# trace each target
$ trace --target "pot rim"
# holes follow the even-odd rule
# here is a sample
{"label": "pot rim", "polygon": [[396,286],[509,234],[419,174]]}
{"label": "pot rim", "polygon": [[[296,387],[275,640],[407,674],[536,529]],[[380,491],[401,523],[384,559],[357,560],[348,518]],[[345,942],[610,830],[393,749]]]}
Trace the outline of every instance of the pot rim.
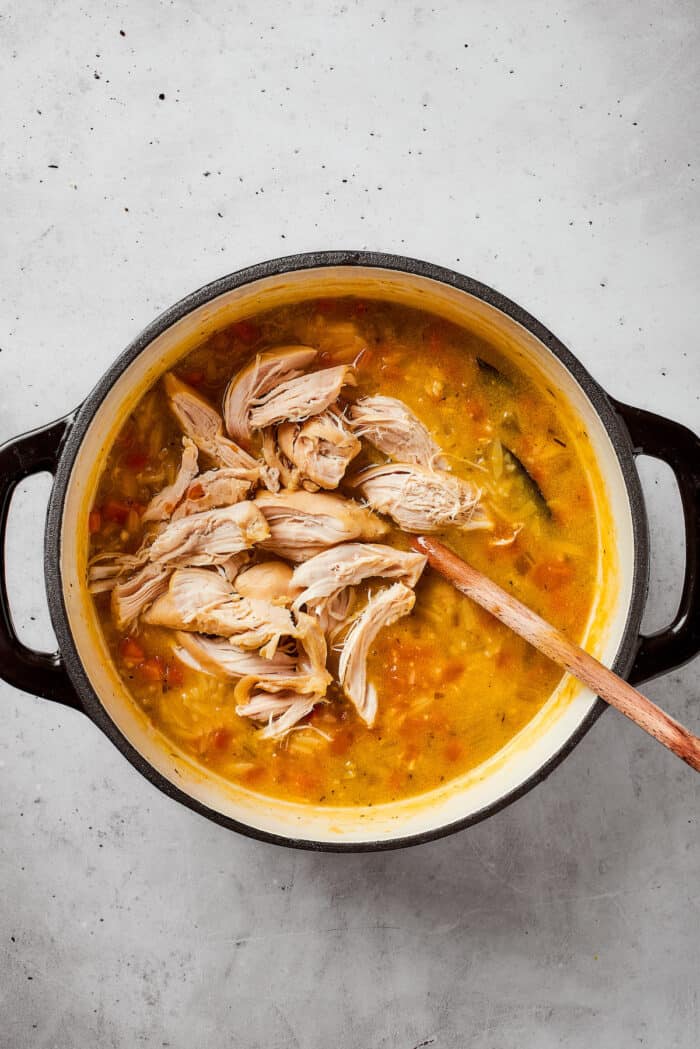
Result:
{"label": "pot rim", "polygon": [[326,842],[270,833],[224,815],[203,804],[160,774],[122,734],[103,706],[90,681],[79,656],[68,621],[60,562],[63,509],[74,463],[90,423],[116,380],[151,342],[183,317],[226,292],[253,282],[302,270],[344,266],[383,269],[416,275],[451,286],[481,300],[511,318],[542,342],[575,378],[603,423],[619,465],[631,510],[634,547],[632,588],[625,624],[612,669],[623,677],[630,671],[639,646],[639,631],[646,598],[649,566],[649,546],[646,511],[629,433],[606,393],[569,349],[535,318],[511,300],[485,284],[444,267],[409,257],[368,251],[325,251],[294,254],[273,259],[230,273],[190,293],[159,315],[133,340],[106,371],[79,408],[62,447],[48,506],[44,556],[47,595],[51,619],[65,666],[86,713],[137,770],[164,794],[216,823],[257,840],[304,850],[344,853],[392,850],[434,841],[481,822],[517,800],[547,778],[587,733],[607,706],[599,697],[571,736],[542,766],[513,790],[466,817],[425,831],[392,839],[361,842]]}

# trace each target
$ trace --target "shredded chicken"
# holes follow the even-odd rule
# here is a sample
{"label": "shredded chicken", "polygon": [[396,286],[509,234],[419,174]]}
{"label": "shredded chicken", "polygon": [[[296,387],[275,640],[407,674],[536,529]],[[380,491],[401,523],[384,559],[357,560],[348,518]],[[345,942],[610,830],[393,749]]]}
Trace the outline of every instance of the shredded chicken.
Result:
{"label": "shredded chicken", "polygon": [[337,400],[343,386],[355,383],[354,370],[350,367],[343,365],[299,376],[283,382],[261,397],[255,399],[249,413],[250,426],[259,429],[288,421],[292,422],[307,419],[324,411]]}
{"label": "shredded chicken", "polygon": [[156,564],[146,564],[141,570],[123,582],[118,583],[112,588],[111,605],[113,617],[118,629],[123,630],[131,626],[142,613],[167,590],[172,568]]}
{"label": "shredded chicken", "polygon": [[184,497],[171,516],[173,520],[206,510],[232,505],[241,501],[245,498],[251,487],[250,482],[239,478],[235,469],[221,468],[206,472],[196,477],[189,485],[184,493]]}
{"label": "shredded chicken", "polygon": [[260,563],[247,568],[237,576],[235,585],[236,591],[245,597],[257,598],[278,604],[289,605],[293,599],[293,592],[290,585],[293,573],[292,569],[282,561],[273,560]]}
{"label": "shredded chicken", "polygon": [[227,432],[235,440],[244,444],[251,438],[249,415],[252,404],[283,381],[297,378],[302,372],[316,357],[318,351],[308,346],[284,346],[257,355],[251,363],[234,376],[226,388],[223,400],[223,414]]}
{"label": "shredded chicken", "polygon": [[415,593],[402,583],[396,583],[371,596],[365,608],[351,626],[344,640],[339,661],[339,680],[346,694],[356,707],[359,715],[368,726],[373,726],[377,711],[377,695],[375,686],[367,680],[367,658],[369,650],[380,631],[411,611],[415,602]]}
{"label": "shredded chicken", "polygon": [[147,552],[143,551],[133,555],[108,551],[97,555],[91,559],[88,571],[89,593],[96,594],[111,591],[126,573],[143,567],[147,560]]}
{"label": "shredded chicken", "polygon": [[233,555],[269,537],[271,533],[264,516],[254,502],[245,501],[234,505],[193,514],[171,522],[154,540],[148,551],[149,559],[153,562],[192,566],[213,565],[225,562]]}
{"label": "shredded chicken", "polygon": [[357,435],[365,438],[381,452],[398,462],[416,464],[426,467],[445,467],[445,461],[441,456],[441,451],[430,435],[427,429],[403,402],[392,397],[377,395],[362,398],[351,406],[349,413]]}
{"label": "shredded chicken", "polygon": [[383,544],[359,543],[343,543],[317,555],[295,568],[292,578],[292,588],[300,592],[294,602],[294,608],[313,608],[331,598],[347,587],[356,585],[369,578],[380,577],[398,580],[410,588],[414,588],[427,562],[427,557],[417,553],[404,552]]}
{"label": "shredded chicken", "polygon": [[235,644],[246,649],[260,649],[263,656],[271,656],[276,650],[281,638],[298,635],[297,622],[286,608],[263,600],[246,598],[236,593],[226,579],[217,572],[199,568],[183,568],[173,573],[166,593],[159,597],[145,614],[144,621],[149,624],[180,630],[211,634],[235,639]]}
{"label": "shredded chicken", "polygon": [[333,645],[349,624],[356,604],[356,592],[354,587],[348,586],[325,598],[321,599],[313,605],[313,611],[329,645]]}
{"label": "shredded chicken", "polygon": [[278,480],[265,465],[225,436],[223,432],[223,421],[220,415],[202,396],[172,373],[167,373],[163,380],[170,407],[186,435],[208,456],[218,465],[232,469],[239,479],[254,483],[261,479],[272,490],[276,489]]}
{"label": "shredded chicken", "polygon": [[311,712],[318,701],[318,697],[302,695],[291,690],[276,693],[256,692],[243,704],[236,706],[236,714],[260,722],[267,723],[261,733],[262,738],[274,739],[283,737]]}
{"label": "shredded chicken", "polygon": [[271,533],[270,539],[262,543],[263,547],[293,562],[303,561],[334,545],[355,539],[376,539],[387,533],[388,527],[369,510],[353,501],[334,494],[283,491],[276,494],[258,493],[255,502],[265,516]]}
{"label": "shredded chicken", "polygon": [[405,531],[418,533],[436,531],[451,525],[466,529],[490,527],[491,522],[479,502],[481,493],[474,485],[441,470],[429,470],[416,465],[386,464],[363,471],[353,482],[373,509],[389,516]]}
{"label": "shredded chicken", "polygon": [[229,583],[233,584],[242,570],[249,565],[254,555],[253,550],[241,550],[216,566],[218,571],[227,579]]}
{"label": "shredded chicken", "polygon": [[177,657],[193,668],[219,678],[237,680],[251,676],[274,675],[278,673],[287,676],[293,672],[297,664],[297,656],[278,649],[271,658],[265,658],[253,651],[244,649],[227,639],[208,637],[200,634],[177,631],[175,635],[176,645],[174,652]]}
{"label": "shredded chicken", "polygon": [[238,643],[181,632],[177,632],[175,654],[186,664],[220,678],[239,680],[234,692],[237,713],[256,721],[268,721],[265,737],[281,737],[324,698],[331,676],[326,669],[326,643],[318,623],[302,613],[298,618],[295,654],[279,649],[268,658],[244,650]]}
{"label": "shredded chicken", "polygon": [[281,424],[277,430],[277,443],[286,460],[293,466],[292,477],[294,483],[284,482],[290,487],[304,487],[312,491],[322,489],[335,489],[341,481],[350,462],[361,450],[361,443],[347,428],[345,421],[341,415],[330,409],[300,424],[291,422]]}
{"label": "shredded chicken", "polygon": [[182,499],[191,481],[195,478],[198,468],[198,454],[196,444],[186,435],[183,439],[183,453],[180,466],[174,482],[155,495],[151,499],[142,516],[142,522],[156,522],[169,519],[175,508]]}

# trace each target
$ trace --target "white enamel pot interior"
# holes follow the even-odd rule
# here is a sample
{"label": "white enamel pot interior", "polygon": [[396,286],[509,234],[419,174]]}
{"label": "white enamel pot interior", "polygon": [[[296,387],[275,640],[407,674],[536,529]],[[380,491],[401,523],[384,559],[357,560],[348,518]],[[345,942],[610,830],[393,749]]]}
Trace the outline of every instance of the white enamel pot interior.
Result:
{"label": "white enamel pot interior", "polygon": [[116,432],[145,389],[203,337],[242,317],[304,298],[352,294],[422,307],[465,326],[519,361],[523,367],[541,372],[557,395],[568,399],[590,440],[605,494],[598,512],[604,554],[600,557],[597,600],[584,643],[595,655],[623,672],[628,669],[639,625],[637,612],[630,614],[635,578],[635,532],[631,503],[623,469],[625,456],[632,460],[618,433],[612,439],[610,417],[603,423],[605,395],[567,352],[530,318],[486,288],[424,264],[401,261],[402,270],[376,262],[387,257],[351,256],[352,264],[332,264],[334,257],[324,256],[322,264],[314,265],[314,258],[284,260],[220,281],[189,298],[158,321],[123,355],[83,407],[87,422],[63,485],[60,524],[60,585],[63,610],[53,616],[68,669],[85,707],[137,767],[165,791],[220,822],[254,836],[308,848],[344,849],[383,848],[428,840],[491,814],[543,777],[583,733],[596,714],[596,696],[569,680],[565,682],[528,726],[502,750],[477,769],[431,793],[407,801],[361,808],[331,808],[273,800],[226,782],[181,753],[151,725],[125,691],[108,654],[85,584],[87,519],[101,465]]}

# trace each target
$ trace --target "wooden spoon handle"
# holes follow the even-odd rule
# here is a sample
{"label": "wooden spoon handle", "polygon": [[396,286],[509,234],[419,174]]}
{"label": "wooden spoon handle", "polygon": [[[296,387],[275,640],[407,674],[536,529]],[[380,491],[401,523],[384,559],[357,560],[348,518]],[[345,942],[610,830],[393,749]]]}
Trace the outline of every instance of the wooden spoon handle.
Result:
{"label": "wooden spoon handle", "polygon": [[459,590],[480,605],[549,658],[563,667],[581,682],[672,751],[695,770],[700,772],[700,739],[668,715],[636,689],[567,638],[557,629],[488,578],[465,562],[439,541],[421,536],[411,540],[414,547],[427,556],[429,563]]}

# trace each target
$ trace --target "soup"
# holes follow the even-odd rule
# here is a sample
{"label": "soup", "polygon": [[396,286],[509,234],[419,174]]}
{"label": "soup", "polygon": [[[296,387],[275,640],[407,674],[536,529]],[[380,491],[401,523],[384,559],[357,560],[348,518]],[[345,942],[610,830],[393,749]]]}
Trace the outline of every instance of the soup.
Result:
{"label": "soup", "polygon": [[324,805],[374,805],[424,793],[473,769],[506,745],[543,707],[561,679],[561,670],[436,576],[411,549],[410,536],[428,530],[578,642],[584,636],[594,600],[601,551],[593,488],[597,482],[587,436],[579,419],[542,379],[464,329],[426,312],[391,303],[345,298],[302,302],[241,321],[207,339],[143,395],[109,450],[89,518],[90,587],[108,648],[128,692],[167,739],[214,773],[264,795]]}

